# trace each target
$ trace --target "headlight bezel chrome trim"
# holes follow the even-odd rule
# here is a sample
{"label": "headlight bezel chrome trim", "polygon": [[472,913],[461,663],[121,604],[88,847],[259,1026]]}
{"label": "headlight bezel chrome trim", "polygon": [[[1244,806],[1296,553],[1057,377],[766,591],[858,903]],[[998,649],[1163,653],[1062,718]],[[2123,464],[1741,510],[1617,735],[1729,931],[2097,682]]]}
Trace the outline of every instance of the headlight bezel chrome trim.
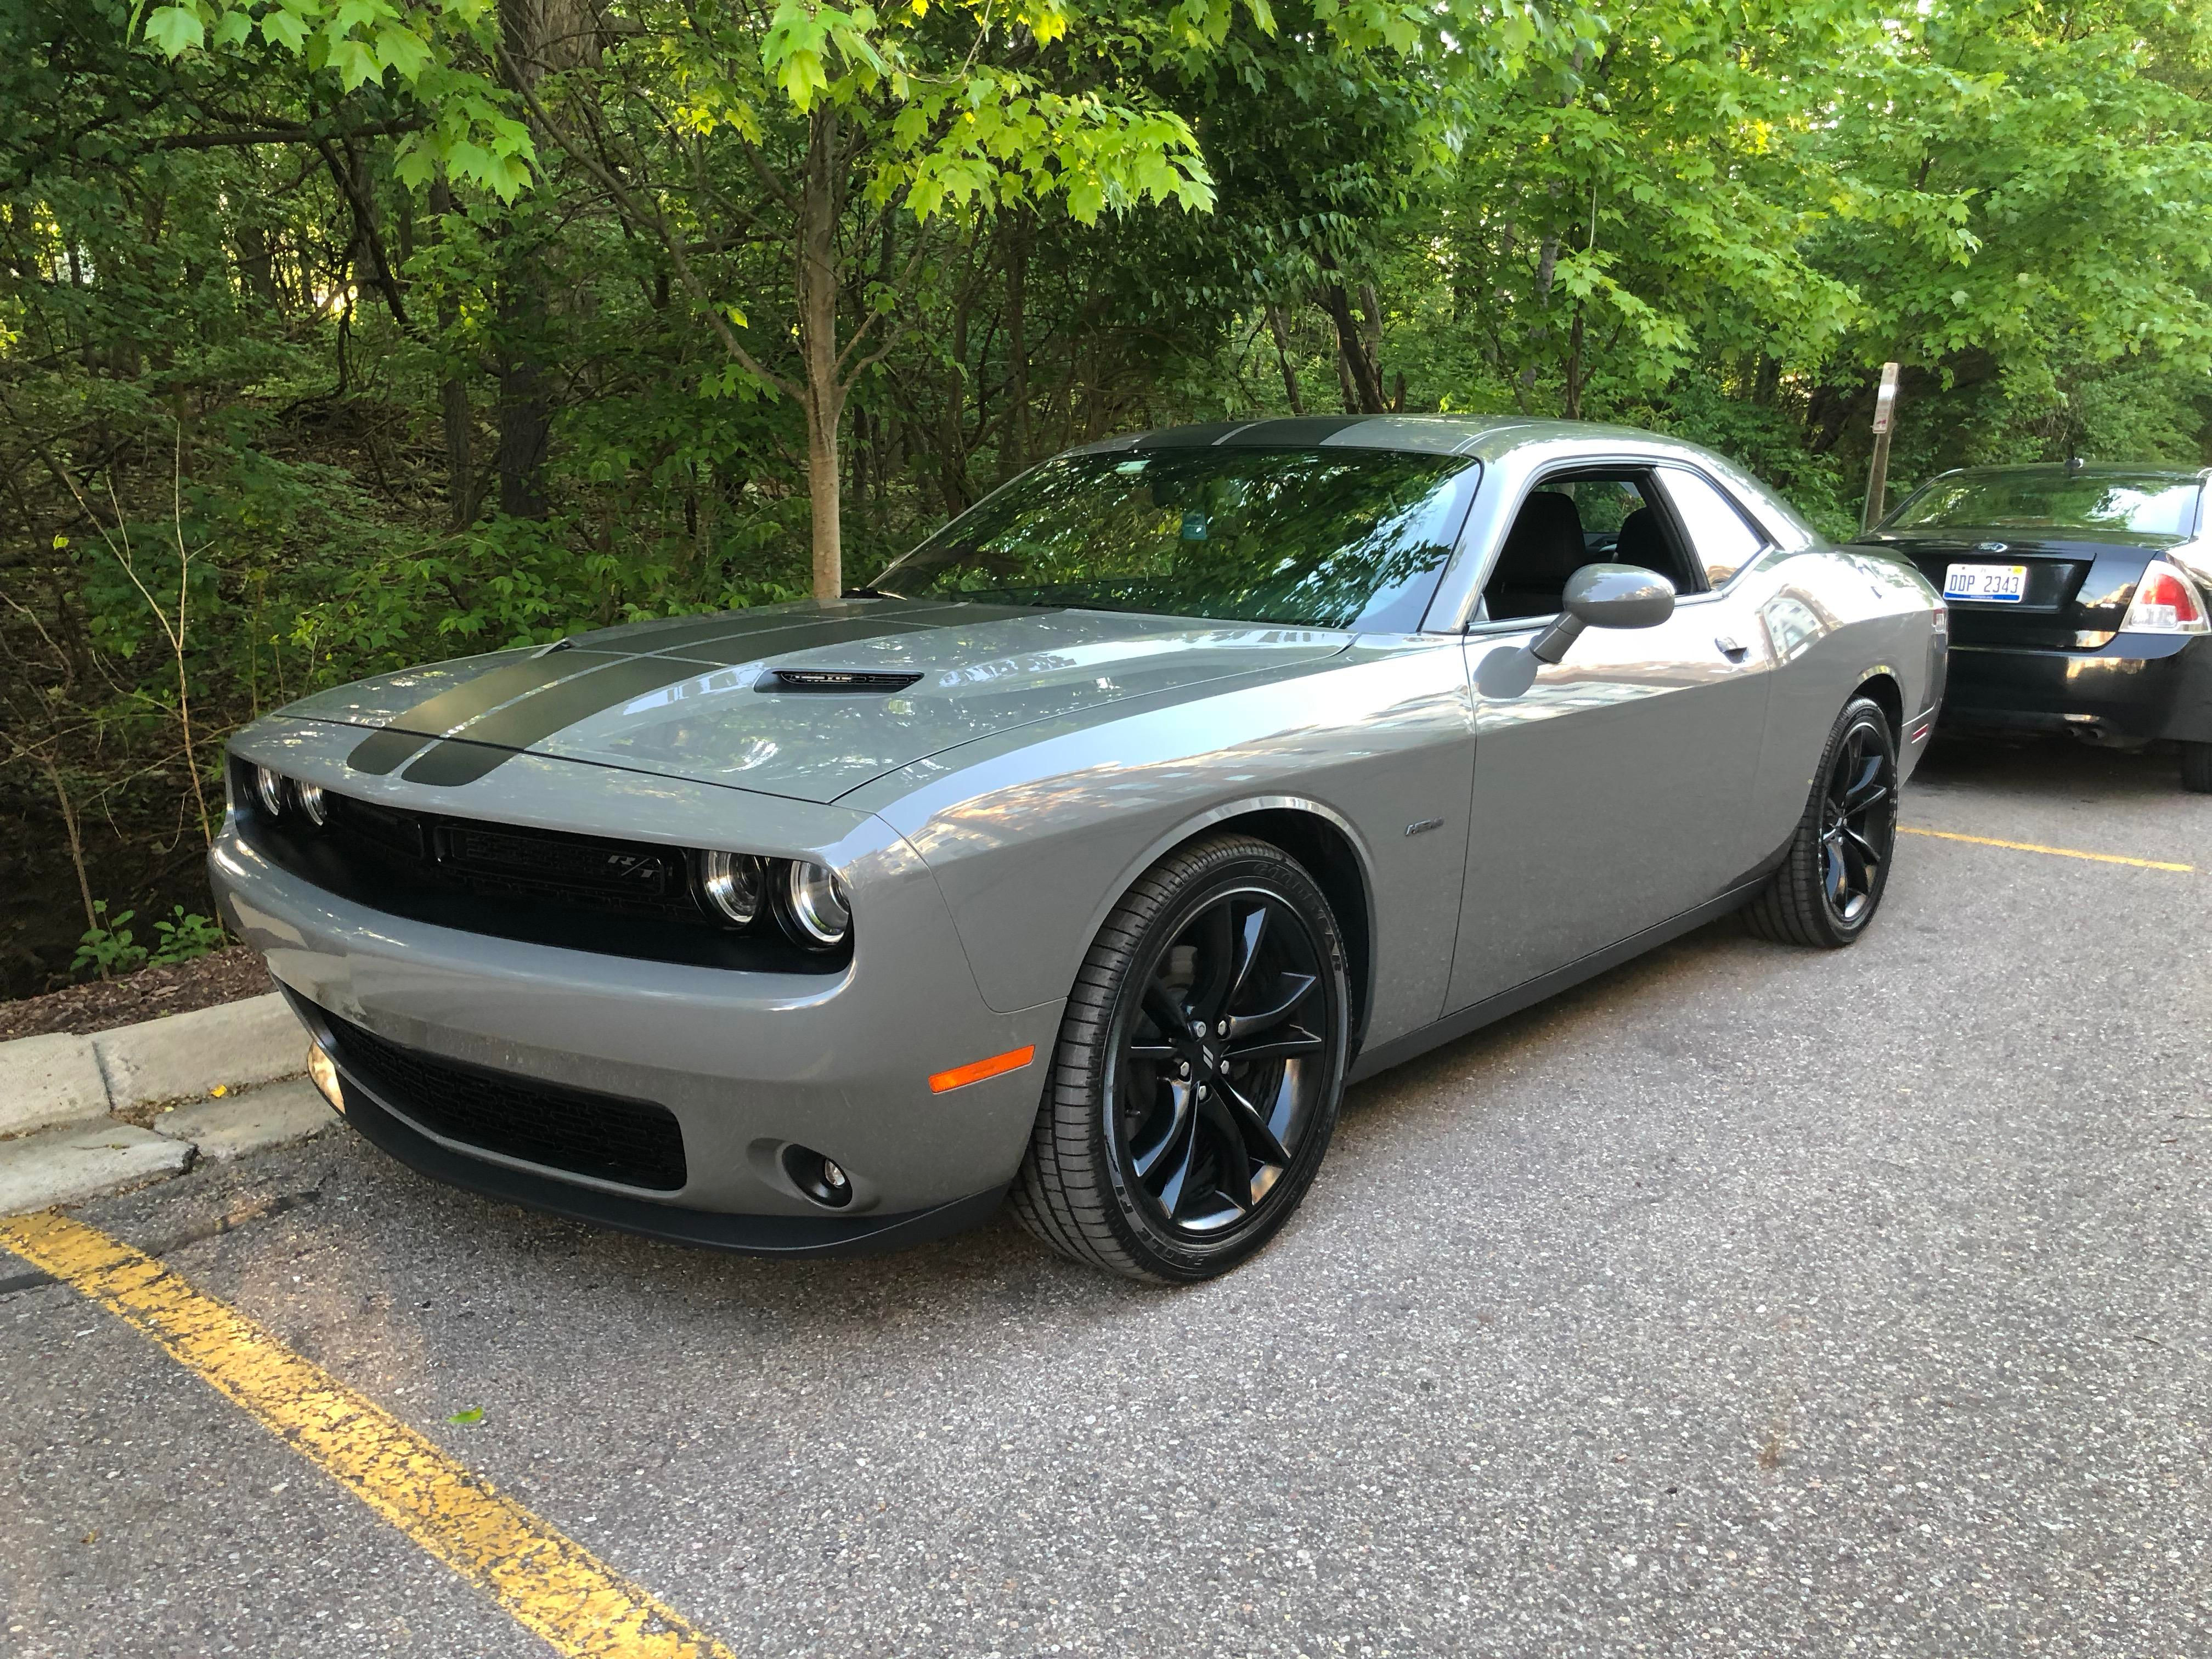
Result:
{"label": "headlight bezel chrome trim", "polygon": [[851,904],[841,877],[831,867],[811,860],[788,860],[779,888],[779,908],[787,928],[794,941],[811,950],[833,950],[845,944],[852,934]]}
{"label": "headlight bezel chrome trim", "polygon": [[724,924],[740,928],[750,927],[759,917],[769,884],[765,861],[757,854],[719,849],[700,849],[696,855],[696,869],[700,896],[711,915]]}

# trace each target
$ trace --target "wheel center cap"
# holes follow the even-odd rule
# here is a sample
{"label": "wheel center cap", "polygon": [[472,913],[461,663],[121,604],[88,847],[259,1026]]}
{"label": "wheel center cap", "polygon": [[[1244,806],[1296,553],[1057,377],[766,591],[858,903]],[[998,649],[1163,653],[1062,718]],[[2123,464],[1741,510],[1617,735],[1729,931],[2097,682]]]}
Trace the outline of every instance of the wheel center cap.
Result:
{"label": "wheel center cap", "polygon": [[1205,1067],[1211,1073],[1218,1072],[1220,1066],[1220,1059],[1211,1048],[1201,1047],[1200,1054]]}

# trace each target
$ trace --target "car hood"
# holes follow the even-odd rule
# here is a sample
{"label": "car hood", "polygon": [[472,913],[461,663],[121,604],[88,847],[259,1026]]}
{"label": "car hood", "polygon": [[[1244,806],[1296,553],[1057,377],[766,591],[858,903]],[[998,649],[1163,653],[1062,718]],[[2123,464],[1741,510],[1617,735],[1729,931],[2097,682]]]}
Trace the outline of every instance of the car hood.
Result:
{"label": "car hood", "polygon": [[519,752],[534,753],[826,802],[908,763],[980,737],[1131,698],[1290,667],[1339,653],[1351,641],[1339,631],[1092,611],[884,599],[792,605],[646,623],[574,636],[555,647],[489,654],[370,679],[308,698],[285,711],[293,716],[377,728],[351,752],[354,769],[447,787],[468,784]]}

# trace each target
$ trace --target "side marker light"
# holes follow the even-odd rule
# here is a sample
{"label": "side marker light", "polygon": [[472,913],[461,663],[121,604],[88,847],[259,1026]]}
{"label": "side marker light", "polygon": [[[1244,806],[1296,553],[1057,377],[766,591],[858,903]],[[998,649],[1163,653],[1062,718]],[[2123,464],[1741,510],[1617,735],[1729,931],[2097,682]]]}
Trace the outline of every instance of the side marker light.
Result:
{"label": "side marker light", "polygon": [[943,1093],[1025,1067],[1031,1063],[1036,1053],[1034,1045],[1028,1045],[1003,1054],[935,1073],[927,1079],[932,1093]]}

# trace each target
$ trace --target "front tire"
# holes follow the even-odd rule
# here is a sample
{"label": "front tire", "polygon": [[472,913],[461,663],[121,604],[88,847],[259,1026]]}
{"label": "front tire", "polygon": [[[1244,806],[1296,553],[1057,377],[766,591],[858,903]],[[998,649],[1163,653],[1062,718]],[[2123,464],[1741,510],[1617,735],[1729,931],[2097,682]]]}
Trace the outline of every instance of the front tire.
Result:
{"label": "front tire", "polygon": [[2183,741],[2179,744],[2180,754],[2180,776],[2183,787],[2190,792],[2212,793],[2212,742]]}
{"label": "front tire", "polygon": [[1030,1231],[1067,1256],[1140,1281],[1194,1282],[1228,1271],[1264,1246],[1297,1210],[1324,1154],[1339,1113],[1349,1045],[1347,955],[1329,904],[1304,869],[1277,847],[1243,836],[1219,836],[1174,852],[1139,878],[1106,920],[1083,963],[1067,1004],[1043,1101],[1012,1199],[1015,1216]]}
{"label": "front tire", "polygon": [[1744,914],[1752,932],[1773,942],[1838,949],[1856,942],[1873,920],[1886,888],[1895,841],[1899,787],[1895,742],[1887,716],[1877,702],[1860,696],[1843,710],[1825,746],[1804,814],[1781,865]]}

